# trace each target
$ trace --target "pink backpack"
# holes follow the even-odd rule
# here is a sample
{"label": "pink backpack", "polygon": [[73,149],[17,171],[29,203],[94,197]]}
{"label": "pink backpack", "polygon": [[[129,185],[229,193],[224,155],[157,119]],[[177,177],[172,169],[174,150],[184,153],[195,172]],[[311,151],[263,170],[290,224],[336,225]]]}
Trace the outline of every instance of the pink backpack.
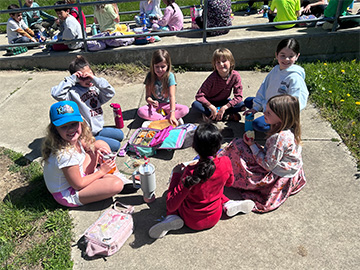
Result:
{"label": "pink backpack", "polygon": [[[92,257],[96,255],[107,256],[112,255],[120,249],[133,232],[133,221],[132,214],[134,210],[133,206],[128,206],[124,205],[119,202],[115,202],[112,208],[107,209],[100,217],[100,218],[87,229],[84,234],[86,246],[86,256]],[[121,210],[117,209],[117,203],[125,208],[125,210]]]}

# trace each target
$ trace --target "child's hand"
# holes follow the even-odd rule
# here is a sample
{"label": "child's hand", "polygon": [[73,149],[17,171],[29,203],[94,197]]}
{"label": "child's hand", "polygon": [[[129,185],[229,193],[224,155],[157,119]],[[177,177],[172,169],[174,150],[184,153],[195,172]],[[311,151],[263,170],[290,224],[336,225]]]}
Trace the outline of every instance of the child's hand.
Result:
{"label": "child's hand", "polygon": [[76,77],[80,80],[84,81],[86,80],[90,80],[92,81],[94,77],[94,75],[93,74],[89,72],[84,72],[78,71],[76,72],[75,73]]}
{"label": "child's hand", "polygon": [[172,171],[174,172],[172,173],[182,173],[185,167],[183,164],[179,164],[175,166]]}
{"label": "child's hand", "polygon": [[258,112],[254,109],[248,109],[250,110],[246,110],[243,114],[244,115],[251,114],[251,112],[254,116],[256,112],[257,113]]}
{"label": "child's hand", "polygon": [[213,105],[211,105],[208,107],[211,112],[211,114],[209,118],[215,120],[217,115],[217,108]]}
{"label": "child's hand", "polygon": [[253,145],[255,143],[253,138],[248,138],[244,132],[243,138],[244,142],[249,146]]}
{"label": "child's hand", "polygon": [[100,164],[100,170],[104,175],[108,173],[111,170],[116,167],[116,165],[115,160],[111,159],[104,161]]}
{"label": "child's hand", "polygon": [[222,106],[217,113],[216,118],[217,121],[221,121],[223,118],[225,112],[227,108],[226,104],[225,106]]}
{"label": "child's hand", "polygon": [[147,100],[148,104],[150,104],[152,107],[157,108],[159,106],[159,102],[155,100],[151,99],[153,98],[148,98],[148,102]]}
{"label": "child's hand", "polygon": [[170,124],[178,126],[179,124],[178,120],[175,118],[175,114],[172,114],[168,120],[169,120]]}

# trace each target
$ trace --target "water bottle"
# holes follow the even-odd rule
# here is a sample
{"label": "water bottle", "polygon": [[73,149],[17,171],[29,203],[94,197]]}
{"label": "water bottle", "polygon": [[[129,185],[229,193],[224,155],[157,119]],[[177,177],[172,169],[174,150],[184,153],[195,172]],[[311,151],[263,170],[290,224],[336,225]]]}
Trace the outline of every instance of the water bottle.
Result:
{"label": "water bottle", "polygon": [[143,27],[143,32],[147,32],[147,28],[146,17],[145,13],[142,13],[141,16],[141,23]]}
{"label": "water bottle", "polygon": [[252,113],[250,113],[246,115],[245,118],[245,132],[249,131],[253,131],[253,126],[254,114]]}
{"label": "water bottle", "polygon": [[96,25],[94,22],[91,27],[91,29],[92,35],[96,35],[97,34],[97,30]]}
{"label": "water bottle", "polygon": [[38,40],[38,42],[42,43],[43,41],[41,38],[42,36],[40,32],[41,31],[37,31],[36,33],[36,37]]}
{"label": "water bottle", "polygon": [[115,124],[116,128],[122,129],[124,126],[123,118],[122,116],[122,112],[120,104],[116,103],[111,103],[110,105],[113,109]]}
{"label": "water bottle", "polygon": [[156,185],[155,169],[154,165],[150,164],[148,158],[144,156],[145,162],[145,163],[139,167],[139,169],[133,173],[132,177],[133,179],[133,184],[134,188],[139,188],[139,186],[136,182],[136,177],[140,177],[140,185],[141,189],[143,192],[143,198],[146,203],[150,203],[154,201],[155,201],[156,197],[155,193]]}

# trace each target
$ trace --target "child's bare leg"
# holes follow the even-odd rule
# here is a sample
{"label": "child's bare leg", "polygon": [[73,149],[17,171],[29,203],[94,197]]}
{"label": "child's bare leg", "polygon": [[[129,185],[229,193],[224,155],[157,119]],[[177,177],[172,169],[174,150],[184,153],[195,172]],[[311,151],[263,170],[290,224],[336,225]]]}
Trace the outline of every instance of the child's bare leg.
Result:
{"label": "child's bare leg", "polygon": [[117,194],[122,191],[124,185],[122,180],[118,177],[112,174],[108,174],[100,179],[93,182],[89,185],[79,191],[79,198],[81,203],[86,204],[106,199],[111,197]]}

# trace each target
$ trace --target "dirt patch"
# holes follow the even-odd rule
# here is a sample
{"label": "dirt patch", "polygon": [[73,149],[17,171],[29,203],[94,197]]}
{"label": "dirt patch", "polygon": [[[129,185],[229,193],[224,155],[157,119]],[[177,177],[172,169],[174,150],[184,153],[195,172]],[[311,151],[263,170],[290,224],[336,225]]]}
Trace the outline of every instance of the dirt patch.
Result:
{"label": "dirt patch", "polygon": [[[24,176],[17,172],[11,172],[9,171],[9,167],[14,163],[8,156],[4,154],[4,149],[0,147],[0,176],[1,174],[0,183],[0,199],[3,201],[6,196],[13,190],[17,190],[22,187],[27,186],[28,184]],[[16,194],[17,196],[21,196],[21,194]]]}
{"label": "dirt patch", "polygon": [[113,69],[105,69],[107,70],[98,71],[96,72],[96,76],[105,78],[115,89],[122,86],[126,85],[131,84],[143,83],[145,78],[146,72],[142,72],[134,74],[131,74],[125,71],[121,71]]}

